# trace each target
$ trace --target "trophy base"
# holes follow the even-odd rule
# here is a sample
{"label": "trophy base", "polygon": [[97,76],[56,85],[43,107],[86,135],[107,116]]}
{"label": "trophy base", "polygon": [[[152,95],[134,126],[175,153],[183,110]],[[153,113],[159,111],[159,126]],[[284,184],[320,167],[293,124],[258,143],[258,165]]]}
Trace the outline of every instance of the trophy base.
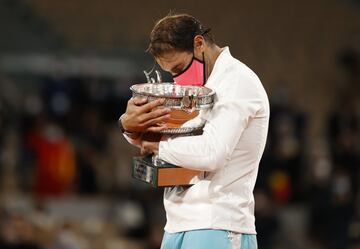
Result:
{"label": "trophy base", "polygon": [[183,186],[192,185],[191,180],[200,173],[200,171],[192,170],[176,166],[159,159],[155,158],[151,156],[146,156],[144,157],[134,157],[133,160],[132,176],[136,179],[147,183],[155,187]]}

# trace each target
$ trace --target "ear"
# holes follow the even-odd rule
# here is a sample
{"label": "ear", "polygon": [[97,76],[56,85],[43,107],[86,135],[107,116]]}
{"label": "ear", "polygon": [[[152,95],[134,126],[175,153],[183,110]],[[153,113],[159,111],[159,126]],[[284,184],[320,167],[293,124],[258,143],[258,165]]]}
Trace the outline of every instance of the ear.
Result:
{"label": "ear", "polygon": [[205,49],[205,38],[201,35],[196,35],[194,38],[194,48],[195,52],[199,53],[203,53]]}

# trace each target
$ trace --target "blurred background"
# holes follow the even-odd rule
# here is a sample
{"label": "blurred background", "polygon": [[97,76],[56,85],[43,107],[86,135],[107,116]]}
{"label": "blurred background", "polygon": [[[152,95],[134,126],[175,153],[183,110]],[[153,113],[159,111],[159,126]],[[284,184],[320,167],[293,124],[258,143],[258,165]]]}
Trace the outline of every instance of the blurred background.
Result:
{"label": "blurred background", "polygon": [[142,71],[153,68],[154,61],[146,52],[149,34],[156,20],[172,11],[193,14],[206,26],[211,27],[218,46],[230,46],[232,54],[253,69],[260,77],[268,93],[271,103],[271,117],[268,141],[261,164],[255,192],[258,239],[260,249],[298,249],[305,248],[360,249],[360,200],[359,196],[360,136],[360,0],[296,0],[250,1],[236,0],[220,1],[189,0],[157,1],[86,0],[66,1],[31,0],[0,0],[0,248],[43,249],[158,249],[162,238],[165,216],[162,204],[162,191],[137,182],[131,178],[131,159],[139,151],[127,144],[116,125],[117,120],[124,111],[130,95],[129,85],[146,81]]}

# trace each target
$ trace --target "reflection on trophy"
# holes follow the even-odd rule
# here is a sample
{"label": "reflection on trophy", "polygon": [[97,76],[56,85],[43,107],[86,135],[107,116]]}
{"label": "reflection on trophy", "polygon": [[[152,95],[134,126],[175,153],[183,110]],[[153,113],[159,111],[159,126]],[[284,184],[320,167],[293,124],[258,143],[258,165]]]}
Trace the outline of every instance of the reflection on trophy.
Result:
{"label": "reflection on trophy", "polygon": [[[160,141],[163,136],[177,136],[198,135],[202,134],[202,129],[205,124],[204,114],[213,107],[215,92],[207,87],[193,86],[182,86],[171,83],[143,83],[145,84],[136,84],[131,86],[133,97],[139,96],[147,99],[151,101],[161,98],[165,99],[163,106],[158,108],[166,107],[171,109],[170,117],[167,123],[167,129],[158,134],[144,134],[143,139],[154,141]],[[132,174],[134,178],[150,184],[156,187],[160,187],[182,185],[191,185],[193,179],[203,172],[184,168],[180,165],[173,165],[161,159],[156,155],[150,155],[133,158],[133,165]],[[149,82],[155,82],[153,81],[148,79]]]}

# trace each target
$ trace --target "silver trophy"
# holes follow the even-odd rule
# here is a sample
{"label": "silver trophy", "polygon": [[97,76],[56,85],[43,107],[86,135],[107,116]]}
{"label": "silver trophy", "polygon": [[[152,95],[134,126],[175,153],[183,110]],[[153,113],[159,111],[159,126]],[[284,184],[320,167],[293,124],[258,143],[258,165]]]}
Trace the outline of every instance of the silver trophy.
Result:
{"label": "silver trophy", "polygon": [[[165,99],[164,104],[160,108],[166,107],[171,109],[170,117],[166,124],[168,128],[155,136],[160,140],[162,135],[173,135],[180,136],[197,135],[201,134],[206,121],[203,117],[205,113],[211,109],[214,103],[215,92],[207,87],[197,86],[192,86],[176,85],[172,83],[162,83],[160,73],[156,70],[157,81],[152,78],[145,72],[149,83],[137,84],[131,86],[132,96],[146,98],[149,102],[161,98]],[[184,168],[179,165],[174,165],[162,160],[157,155],[149,155],[147,156],[141,156],[133,158],[132,176],[136,179],[150,184],[155,187],[160,187],[182,185],[191,185],[192,179],[202,172]]]}

